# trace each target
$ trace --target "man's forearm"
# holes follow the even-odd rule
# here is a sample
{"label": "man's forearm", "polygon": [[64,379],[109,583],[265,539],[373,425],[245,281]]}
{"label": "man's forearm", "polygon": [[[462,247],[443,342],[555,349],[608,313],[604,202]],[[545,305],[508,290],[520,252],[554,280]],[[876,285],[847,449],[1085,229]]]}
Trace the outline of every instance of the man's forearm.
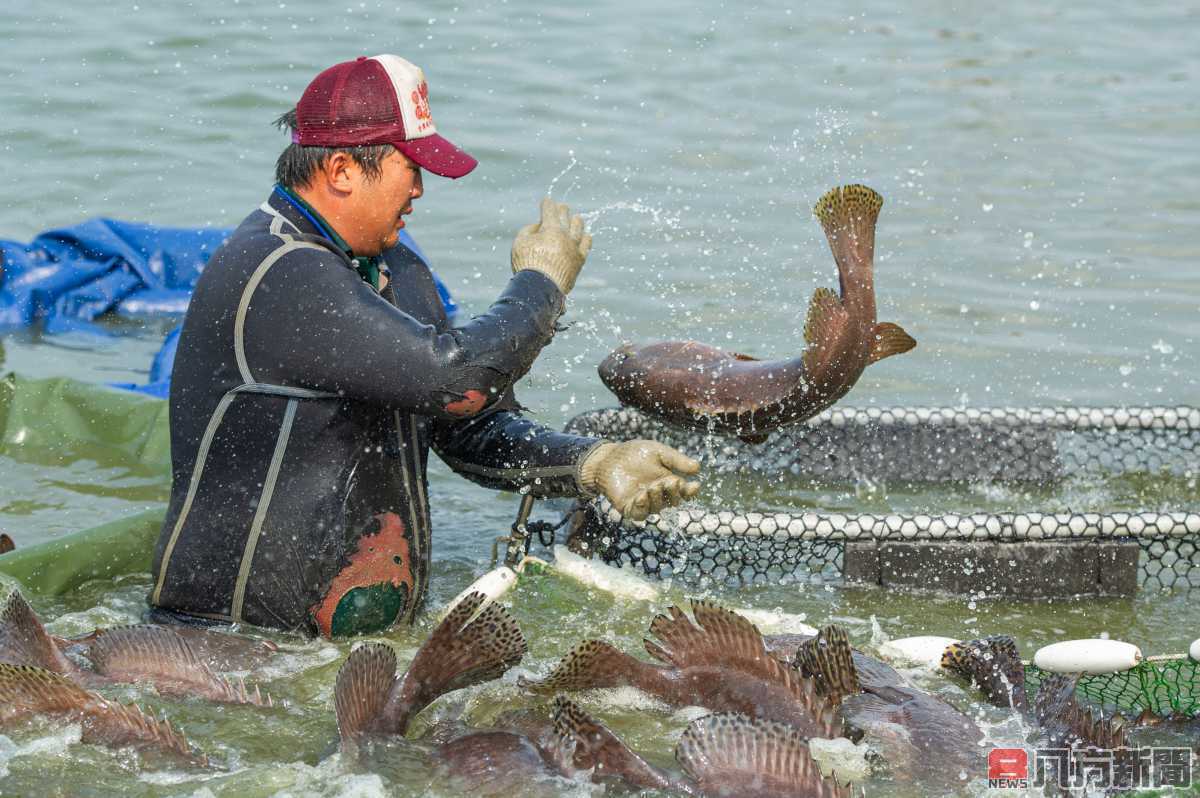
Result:
{"label": "man's forearm", "polygon": [[[515,491],[527,488],[537,497],[585,495],[580,483],[579,469],[586,455],[603,441],[598,439],[559,432],[525,418],[514,407],[504,407],[475,418],[453,421],[436,421],[433,426],[432,443],[439,456],[456,472],[486,487]],[[515,405],[510,401],[502,404]]]}

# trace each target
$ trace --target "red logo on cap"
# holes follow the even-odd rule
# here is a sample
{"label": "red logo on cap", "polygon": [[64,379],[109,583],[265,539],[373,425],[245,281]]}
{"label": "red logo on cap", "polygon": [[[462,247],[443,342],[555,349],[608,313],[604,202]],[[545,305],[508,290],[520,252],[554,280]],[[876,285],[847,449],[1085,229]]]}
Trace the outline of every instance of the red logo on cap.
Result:
{"label": "red logo on cap", "polygon": [[426,82],[422,81],[417,89],[411,92],[411,99],[415,107],[415,114],[418,120],[420,120],[419,129],[423,130],[428,126],[431,121],[431,114],[428,102],[428,87]]}
{"label": "red logo on cap", "polygon": [[989,752],[988,761],[988,780],[1022,780],[1028,778],[1028,752],[1023,748],[994,748]]}

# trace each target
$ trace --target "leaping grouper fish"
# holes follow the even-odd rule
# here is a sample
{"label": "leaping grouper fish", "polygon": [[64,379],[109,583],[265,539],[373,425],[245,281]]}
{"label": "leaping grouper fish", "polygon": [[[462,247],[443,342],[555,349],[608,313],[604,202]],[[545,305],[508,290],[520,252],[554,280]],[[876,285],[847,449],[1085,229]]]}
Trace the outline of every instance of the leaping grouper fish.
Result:
{"label": "leaping grouper fish", "polygon": [[805,350],[798,358],[765,361],[691,341],[669,341],[640,346],[624,345],[609,355],[599,366],[600,378],[621,401],[647,414],[681,426],[737,435],[749,442],[761,442],[776,428],[805,421],[835,403],[853,387],[868,364],[911,350],[917,343],[899,325],[887,322],[877,323],[873,275],[875,228],[883,197],[864,185],[850,185],[832,189],[819,200],[814,209],[826,235],[838,269],[841,296],[826,287],[817,288],[811,301],[804,330]]}
{"label": "leaping grouper fish", "polygon": [[669,607],[668,615],[658,615],[650,625],[651,638],[644,639],[645,650],[661,664],[646,663],[603,641],[591,640],[579,644],[541,681],[524,683],[535,691],[550,692],[633,686],[676,707],[701,706],[717,712],[727,712],[782,723],[798,730],[805,737],[835,738],[841,736],[841,722],[835,715],[834,707],[816,692],[813,681],[770,654],[758,628],[732,611],[698,599],[691,603],[695,624],[676,606]]}
{"label": "leaping grouper fish", "polygon": [[249,689],[244,680],[228,678],[216,672],[211,663],[232,659],[231,649],[254,653],[254,649],[271,650],[270,644],[198,628],[149,625],[131,625],[98,630],[85,637],[75,640],[56,638],[48,634],[32,609],[18,591],[12,591],[0,612],[0,663],[30,666],[60,675],[84,688],[91,688],[118,683],[149,683],[159,694],[181,697],[198,697],[217,702],[273,706],[272,698],[257,688]]}

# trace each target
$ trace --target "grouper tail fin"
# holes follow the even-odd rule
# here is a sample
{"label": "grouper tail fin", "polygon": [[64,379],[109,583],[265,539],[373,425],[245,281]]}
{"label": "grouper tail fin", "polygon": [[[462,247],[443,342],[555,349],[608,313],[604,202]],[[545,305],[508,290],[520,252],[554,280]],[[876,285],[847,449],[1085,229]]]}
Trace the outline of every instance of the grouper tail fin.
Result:
{"label": "grouper tail fin", "polygon": [[385,711],[387,723],[395,733],[403,734],[411,718],[439,697],[447,693],[498,678],[521,660],[527,650],[526,641],[513,617],[499,604],[491,603],[483,593],[475,592],[465,598],[441,621],[418,651],[404,676],[394,689]]}
{"label": "grouper tail fin", "polygon": [[204,755],[195,753],[182,735],[175,731],[167,721],[153,718],[135,706],[122,705],[81,687],[63,675],[42,668],[22,665],[0,664],[0,719],[36,714],[78,721],[82,724],[82,741],[116,747],[130,745],[162,752],[191,764],[204,765],[208,763]]}
{"label": "grouper tail fin", "polygon": [[1006,634],[952,644],[946,648],[941,658],[941,667],[967,679],[979,688],[988,702],[1002,708],[1014,708],[1023,712],[1028,708],[1025,681],[1025,672],[1014,639]]}
{"label": "grouper tail fin", "polygon": [[64,674],[71,673],[75,668],[47,633],[34,612],[18,591],[12,591],[0,612],[0,661],[16,665],[30,665]]}
{"label": "grouper tail fin", "polygon": [[396,679],[397,666],[395,653],[390,646],[378,643],[369,643],[353,650],[338,671],[335,687],[334,701],[340,740],[344,749],[372,730],[381,720],[384,708]]}
{"label": "grouper tail fin", "polygon": [[849,798],[849,788],[837,784],[836,780],[825,778],[811,756],[806,741],[799,731],[788,725],[762,719],[752,720],[740,714],[722,713],[699,718],[686,729],[676,748],[676,759],[705,795],[720,795],[732,791],[740,795],[775,798],[785,796],[807,796],[813,798]]}
{"label": "grouper tail fin", "polygon": [[583,690],[637,685],[641,681],[638,676],[653,667],[617,649],[605,641],[587,640],[574,647],[545,678],[537,681],[521,679],[520,684],[528,689],[541,693],[551,693],[561,691],[573,692]]}
{"label": "grouper tail fin", "polygon": [[877,192],[863,185],[849,185],[834,188],[825,193],[815,205],[814,212],[822,225],[839,270],[843,299],[846,295],[847,275],[868,275],[873,267],[875,228],[883,198]]}
{"label": "grouper tail fin", "polygon": [[554,703],[554,729],[559,742],[560,755],[575,769],[592,770],[592,778],[610,776],[642,789],[670,790],[672,786],[672,780],[633,751],[609,729],[589,716],[575,703],[563,696],[557,696]]}
{"label": "grouper tail fin", "polygon": [[844,627],[830,625],[821,629],[817,636],[800,644],[792,664],[805,676],[812,678],[819,693],[827,697],[833,705],[839,704],[847,696],[862,692],[862,688],[854,661],[848,635]]}

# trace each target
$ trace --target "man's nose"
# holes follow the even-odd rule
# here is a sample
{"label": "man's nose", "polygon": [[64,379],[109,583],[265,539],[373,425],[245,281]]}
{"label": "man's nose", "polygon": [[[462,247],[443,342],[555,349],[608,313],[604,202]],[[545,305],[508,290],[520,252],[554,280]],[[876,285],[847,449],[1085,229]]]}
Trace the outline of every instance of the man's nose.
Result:
{"label": "man's nose", "polygon": [[411,198],[414,199],[420,198],[423,194],[423,177],[421,172],[418,172],[411,191]]}

